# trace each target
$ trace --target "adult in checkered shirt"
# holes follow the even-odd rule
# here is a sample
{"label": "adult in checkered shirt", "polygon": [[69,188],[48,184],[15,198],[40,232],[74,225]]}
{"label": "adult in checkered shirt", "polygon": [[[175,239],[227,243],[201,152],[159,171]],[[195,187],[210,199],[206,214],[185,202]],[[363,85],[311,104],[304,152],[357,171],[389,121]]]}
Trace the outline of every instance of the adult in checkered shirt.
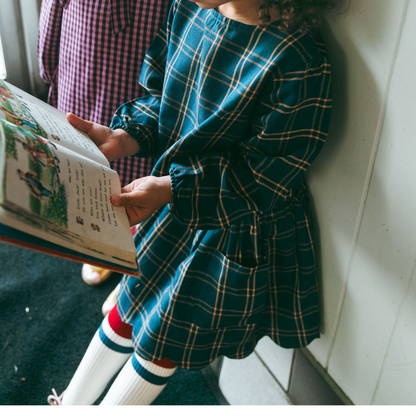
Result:
{"label": "adult in checkered shirt", "polygon": [[[140,71],[146,51],[161,25],[166,19],[171,0],[43,0],[41,7],[38,41],[38,57],[41,75],[45,82],[50,85],[48,99],[49,103],[63,112],[72,112],[83,118],[108,126],[116,110],[121,104],[143,95],[143,90],[138,81]],[[112,162],[112,168],[119,173],[122,187],[140,177],[149,176],[154,163],[154,158],[137,158],[129,156]],[[110,276],[110,271],[87,265],[83,265],[82,275],[85,282],[92,285],[98,284]]]}
{"label": "adult in checkered shirt", "polygon": [[147,92],[146,96],[125,104],[118,109],[109,128],[68,115],[68,121],[91,136],[110,161],[127,155],[154,156],[158,159],[150,176],[136,180],[112,199],[113,206],[126,206],[131,224],[137,224],[135,240],[141,274],[139,278],[124,275],[116,304],[95,335],[63,398],[63,404],[92,404],[119,369],[123,367],[101,404],[150,404],[164,387],[177,366],[187,369],[202,369],[220,355],[240,359],[250,355],[260,338],[267,336],[286,349],[304,347],[319,336],[319,312],[313,241],[304,173],[322,149],[328,131],[331,106],[331,74],[324,47],[314,28],[328,2],[320,0],[198,0],[174,0],[167,22],[159,32],[146,55],[140,79]]}

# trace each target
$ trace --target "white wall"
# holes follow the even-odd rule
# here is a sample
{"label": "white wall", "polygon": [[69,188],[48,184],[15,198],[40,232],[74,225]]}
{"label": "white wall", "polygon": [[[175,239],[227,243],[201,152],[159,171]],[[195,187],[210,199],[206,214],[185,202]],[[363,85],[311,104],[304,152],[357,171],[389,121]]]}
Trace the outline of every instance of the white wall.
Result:
{"label": "white wall", "polygon": [[416,142],[414,135],[416,128],[416,81],[413,74],[416,63],[414,43],[416,36],[416,0],[354,0],[352,9],[345,15],[330,14],[324,33],[334,72],[334,116],[327,146],[309,175],[309,182],[314,198],[319,231],[323,302],[323,333],[321,339],[313,342],[308,348],[355,404],[416,404],[416,280],[415,276],[416,246],[416,165],[414,161]]}
{"label": "white wall", "polygon": [[6,76],[7,81],[32,94],[41,97],[46,95],[47,89],[46,85],[40,77],[37,56],[37,38],[41,0],[0,0],[0,33],[7,75]]}
{"label": "white wall", "polygon": [[[416,117],[416,53],[414,44],[416,37],[416,0],[352,0],[350,10],[342,15],[337,8],[330,12],[323,33],[333,68],[334,111],[327,144],[308,175],[314,210],[322,293],[322,328],[321,339],[313,341],[308,349],[355,405],[416,404]],[[287,368],[291,356],[268,344],[267,352],[261,344],[257,353],[285,390],[291,375]],[[220,379],[229,380],[229,374],[221,373]]]}

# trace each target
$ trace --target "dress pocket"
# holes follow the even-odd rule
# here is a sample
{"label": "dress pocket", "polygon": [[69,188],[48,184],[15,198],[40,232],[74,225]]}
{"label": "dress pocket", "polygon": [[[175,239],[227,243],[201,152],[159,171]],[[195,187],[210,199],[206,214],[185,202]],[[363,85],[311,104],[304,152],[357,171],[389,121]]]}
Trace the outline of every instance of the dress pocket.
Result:
{"label": "dress pocket", "polygon": [[199,249],[185,262],[181,265],[182,283],[178,294],[188,306],[188,319],[192,316],[192,323],[202,328],[217,329],[227,327],[244,326],[258,323],[261,317],[267,293],[269,264],[265,264],[252,268],[245,267],[229,260],[219,251],[205,248],[204,250]]}
{"label": "dress pocket", "polygon": [[130,17],[131,11],[130,4],[130,0],[110,0],[112,25],[113,35],[118,33],[130,25]]}

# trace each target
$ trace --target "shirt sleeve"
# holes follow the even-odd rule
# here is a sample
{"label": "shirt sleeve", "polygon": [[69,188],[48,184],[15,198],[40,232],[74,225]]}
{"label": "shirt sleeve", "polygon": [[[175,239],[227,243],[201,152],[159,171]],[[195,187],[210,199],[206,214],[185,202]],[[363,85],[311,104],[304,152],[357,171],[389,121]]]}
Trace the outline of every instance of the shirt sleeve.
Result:
{"label": "shirt sleeve", "polygon": [[63,10],[67,7],[69,1],[45,0],[42,3],[39,21],[38,44],[38,59],[41,77],[47,84],[53,84],[56,76],[59,60],[59,51]]}
{"label": "shirt sleeve", "polygon": [[240,222],[249,216],[270,212],[286,202],[291,197],[292,192],[323,147],[329,126],[331,103],[331,82],[330,67],[325,58],[320,55],[295,70],[282,74],[277,69],[268,82],[259,98],[252,117],[253,136],[241,141],[232,152],[196,154],[176,160],[170,166],[173,197],[172,213],[176,220],[193,229],[211,229],[228,227],[234,223]]}
{"label": "shirt sleeve", "polygon": [[147,52],[144,60],[140,75],[139,82],[145,90],[146,94],[142,97],[129,101],[118,108],[111,122],[110,128],[114,129],[121,128],[135,138],[139,145],[141,150],[136,156],[141,157],[157,157],[159,122],[159,115],[162,97],[165,69],[168,51],[168,41],[170,29],[170,23],[172,16],[172,8],[169,13],[168,20],[162,25]]}

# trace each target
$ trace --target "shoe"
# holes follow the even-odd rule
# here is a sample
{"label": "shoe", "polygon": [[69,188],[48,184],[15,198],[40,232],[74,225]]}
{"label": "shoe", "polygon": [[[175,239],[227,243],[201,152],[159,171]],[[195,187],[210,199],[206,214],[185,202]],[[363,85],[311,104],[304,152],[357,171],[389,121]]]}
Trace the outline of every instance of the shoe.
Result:
{"label": "shoe", "polygon": [[52,388],[52,390],[53,394],[48,396],[47,400],[50,405],[58,406],[62,404],[62,400],[64,393],[64,391],[59,397],[57,394],[55,390],[55,389]]}
{"label": "shoe", "polygon": [[95,286],[103,282],[108,279],[112,275],[112,271],[102,268],[94,266],[87,264],[83,264],[81,275],[84,282],[91,286]]}
{"label": "shoe", "polygon": [[110,294],[105,301],[102,306],[102,313],[105,317],[106,316],[116,304],[117,298],[119,291],[120,287],[119,283],[116,287]]}

